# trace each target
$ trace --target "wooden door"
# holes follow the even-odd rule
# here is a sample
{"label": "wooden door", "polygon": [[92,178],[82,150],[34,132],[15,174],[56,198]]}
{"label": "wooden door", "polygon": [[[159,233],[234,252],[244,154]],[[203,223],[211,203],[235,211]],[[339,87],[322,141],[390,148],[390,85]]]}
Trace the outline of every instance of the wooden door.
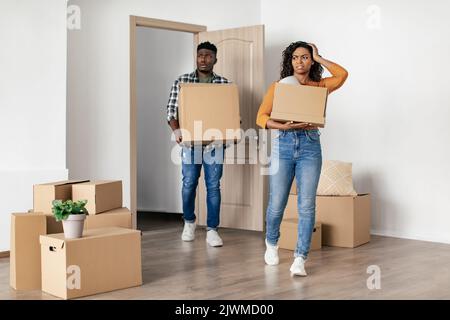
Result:
{"label": "wooden door", "polygon": [[[225,77],[238,85],[239,93],[241,122],[241,128],[245,130],[252,128],[257,130],[256,123],[256,115],[264,94],[264,67],[263,63],[264,43],[264,25],[206,32],[200,32],[195,38],[196,44],[206,41],[214,43],[218,49],[217,55],[218,61],[214,68],[214,72]],[[257,160],[257,149],[253,147],[257,144],[258,135],[254,131],[245,139],[246,149],[246,156],[237,156],[237,151],[226,150],[225,155],[227,159],[234,159],[234,164],[225,164],[221,184],[221,193],[222,199],[220,216],[221,220],[220,227],[227,227],[248,230],[263,231],[267,194],[267,177],[260,174],[260,166]],[[197,207],[199,225],[206,225],[207,208],[206,203],[206,192],[203,171],[199,182]]]}

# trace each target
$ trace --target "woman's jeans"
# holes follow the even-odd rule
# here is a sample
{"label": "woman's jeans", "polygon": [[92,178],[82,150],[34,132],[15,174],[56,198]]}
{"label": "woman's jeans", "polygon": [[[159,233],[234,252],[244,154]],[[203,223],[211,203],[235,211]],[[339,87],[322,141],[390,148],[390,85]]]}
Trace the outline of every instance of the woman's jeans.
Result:
{"label": "woman's jeans", "polygon": [[300,257],[307,258],[310,248],[311,238],[315,222],[316,193],[320,175],[322,163],[322,159],[320,139],[320,133],[317,129],[313,130],[307,130],[300,129],[296,130],[278,130],[272,142],[272,148],[270,168],[270,186],[269,201],[266,216],[266,239],[269,244],[276,245],[280,235],[280,227],[292,183],[294,176],[296,177],[297,191],[297,203],[299,220],[298,225],[298,237],[296,249],[294,253],[294,257]]}
{"label": "woman's jeans", "polygon": [[207,230],[216,230],[220,222],[220,207],[221,201],[220,184],[220,180],[222,176],[224,155],[224,148],[220,146],[212,148],[203,146],[190,147],[182,147],[182,189],[183,217],[185,222],[192,223],[196,221],[195,206],[196,191],[201,171],[202,165],[204,168],[204,173],[207,195]]}

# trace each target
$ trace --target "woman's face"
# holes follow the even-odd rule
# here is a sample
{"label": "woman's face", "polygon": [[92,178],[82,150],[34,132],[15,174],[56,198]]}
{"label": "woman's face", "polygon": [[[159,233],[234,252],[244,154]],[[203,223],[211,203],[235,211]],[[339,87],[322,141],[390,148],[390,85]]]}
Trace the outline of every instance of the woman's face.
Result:
{"label": "woman's face", "polygon": [[298,47],[293,53],[292,58],[292,63],[293,69],[295,74],[301,75],[308,74],[310,70],[312,65],[314,62],[308,49],[302,47]]}

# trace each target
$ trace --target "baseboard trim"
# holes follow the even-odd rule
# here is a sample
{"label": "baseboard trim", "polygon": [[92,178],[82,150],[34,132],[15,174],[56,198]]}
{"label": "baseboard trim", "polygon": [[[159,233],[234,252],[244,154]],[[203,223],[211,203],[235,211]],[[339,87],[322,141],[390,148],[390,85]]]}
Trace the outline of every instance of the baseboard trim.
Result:
{"label": "baseboard trim", "polygon": [[450,244],[450,238],[447,236],[432,236],[416,235],[400,233],[395,231],[389,230],[380,230],[372,229],[371,232],[372,235],[383,236],[387,237],[403,239],[421,241],[437,243],[446,244]]}
{"label": "baseboard trim", "polygon": [[0,252],[0,258],[6,258],[10,257],[10,251],[3,251],[5,252]]}

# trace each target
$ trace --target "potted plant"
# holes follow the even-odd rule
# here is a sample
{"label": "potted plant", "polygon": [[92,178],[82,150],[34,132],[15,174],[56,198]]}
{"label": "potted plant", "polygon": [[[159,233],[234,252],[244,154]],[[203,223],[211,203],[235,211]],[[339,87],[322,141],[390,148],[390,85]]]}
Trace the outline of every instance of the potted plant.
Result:
{"label": "potted plant", "polygon": [[87,210],[85,208],[86,203],[87,205],[87,200],[82,200],[74,202],[71,200],[64,201],[60,200],[55,200],[51,203],[53,204],[52,211],[57,221],[62,221],[63,224],[64,234],[67,239],[81,238],[83,233],[84,221],[86,217]]}

